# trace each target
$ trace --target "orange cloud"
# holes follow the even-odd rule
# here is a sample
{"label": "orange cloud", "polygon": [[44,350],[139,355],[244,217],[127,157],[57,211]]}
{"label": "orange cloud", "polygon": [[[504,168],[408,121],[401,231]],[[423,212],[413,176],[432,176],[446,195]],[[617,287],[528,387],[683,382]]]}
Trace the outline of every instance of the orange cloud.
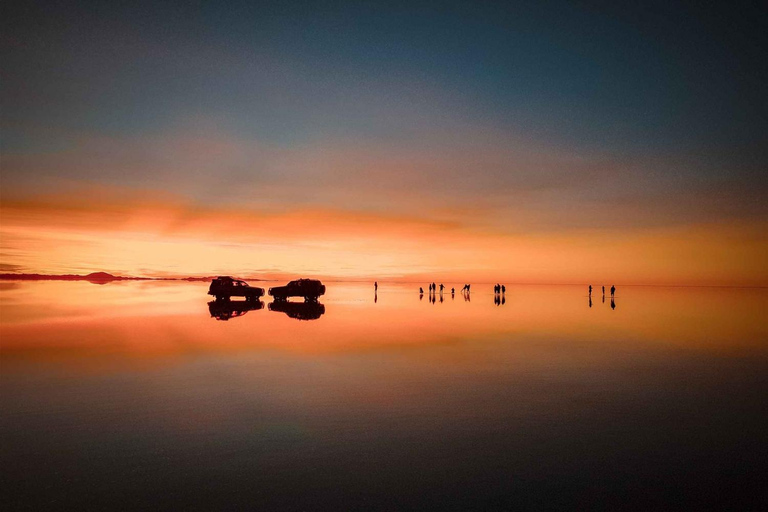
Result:
{"label": "orange cloud", "polygon": [[217,273],[282,276],[301,274],[343,279],[366,278],[420,280],[439,279],[458,283],[484,281],[581,283],[592,282],[694,284],[738,284],[765,285],[768,281],[764,255],[768,253],[765,225],[758,223],[714,223],[650,229],[561,231],[520,234],[486,226],[437,219],[452,216],[443,214],[396,215],[325,208],[278,210],[201,206],[167,194],[133,194],[101,188],[86,201],[83,196],[61,195],[3,202],[0,207],[2,263],[31,272],[63,273],[102,270],[131,275],[208,275]]}

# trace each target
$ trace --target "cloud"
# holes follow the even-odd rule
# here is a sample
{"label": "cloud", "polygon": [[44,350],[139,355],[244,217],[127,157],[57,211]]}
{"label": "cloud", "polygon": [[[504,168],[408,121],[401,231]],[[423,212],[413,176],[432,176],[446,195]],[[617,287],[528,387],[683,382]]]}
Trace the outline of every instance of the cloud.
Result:
{"label": "cloud", "polygon": [[[165,133],[117,138],[84,134],[71,135],[66,149],[48,152],[20,152],[3,154],[4,185],[2,193],[3,201],[68,189],[79,195],[85,183],[106,187],[155,191],[181,197],[203,209],[242,208],[263,211],[316,210],[338,209],[389,215],[397,214],[518,232],[532,231],[676,225],[733,218],[760,217],[766,210],[756,191],[727,176],[703,182],[691,179],[697,163],[685,157],[638,159],[554,147],[470,124],[456,124],[449,130],[436,128],[412,142],[362,139],[317,141],[288,147],[261,142],[226,132],[208,119],[196,119]],[[101,204],[107,218],[112,212],[110,205]]]}
{"label": "cloud", "polygon": [[43,272],[86,272],[102,270],[129,275],[200,275],[223,274],[273,276],[308,275],[345,279],[376,278],[467,281],[550,282],[569,283],[605,280],[623,283],[708,284],[760,284],[768,282],[763,256],[768,248],[765,223],[725,222],[651,228],[519,232],[424,216],[314,207],[274,210],[200,205],[166,193],[133,195],[125,190],[91,189],[92,200],[82,200],[83,195],[56,195],[27,200],[7,201],[0,206],[3,263]]}

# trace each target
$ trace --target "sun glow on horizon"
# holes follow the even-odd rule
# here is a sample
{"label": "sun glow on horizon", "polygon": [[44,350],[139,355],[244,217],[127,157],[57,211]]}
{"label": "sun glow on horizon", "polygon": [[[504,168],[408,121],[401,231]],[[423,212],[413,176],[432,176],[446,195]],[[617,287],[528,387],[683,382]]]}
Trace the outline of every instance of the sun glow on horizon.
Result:
{"label": "sun glow on horizon", "polygon": [[61,274],[100,271],[138,277],[178,277],[225,274],[271,277],[306,275],[335,279],[445,280],[455,282],[577,283],[584,282],[608,282],[632,284],[768,285],[764,257],[768,249],[762,226],[742,223],[713,223],[651,229],[569,230],[517,233],[432,218],[427,215],[392,215],[334,209],[300,208],[277,212],[248,209],[200,207],[173,200],[149,201],[133,197],[107,198],[92,203],[63,196],[39,201],[4,202],[0,211],[0,243],[3,271]]}

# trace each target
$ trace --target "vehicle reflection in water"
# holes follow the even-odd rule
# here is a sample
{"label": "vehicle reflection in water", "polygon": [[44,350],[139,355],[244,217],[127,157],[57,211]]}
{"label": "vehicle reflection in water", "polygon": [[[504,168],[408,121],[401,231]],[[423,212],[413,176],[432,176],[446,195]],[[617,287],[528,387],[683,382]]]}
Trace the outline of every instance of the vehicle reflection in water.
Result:
{"label": "vehicle reflection in water", "polygon": [[325,312],[325,306],[321,303],[312,301],[302,302],[279,301],[275,301],[267,305],[270,311],[282,312],[286,314],[291,318],[302,320],[315,320],[320,318]]}
{"label": "vehicle reflection in water", "polygon": [[[220,509],[233,504],[255,509],[364,509],[372,502],[416,509],[428,502],[444,509],[515,508],[509,497],[534,505],[552,502],[553,489],[563,489],[555,504],[596,499],[613,509],[620,498],[636,500],[626,508],[667,509],[666,496],[680,497],[679,508],[765,509],[743,497],[763,497],[766,409],[768,361],[768,288],[623,287],[612,311],[609,299],[584,310],[582,286],[518,286],[501,308],[478,286],[475,302],[449,301],[429,308],[410,283],[382,287],[382,303],[371,305],[369,283],[335,283],[323,301],[332,305],[320,322],[298,322],[280,314],[262,313],[234,322],[216,322],[202,312],[207,283],[138,281],[96,287],[87,282],[0,282],[0,382],[3,412],[0,416],[0,459],[6,508],[47,509],[53,501],[63,509],[145,509],[157,502],[168,507]],[[283,302],[269,309],[320,309],[321,305]],[[231,312],[260,305],[234,302],[212,305]],[[594,495],[595,481],[607,486]],[[162,482],[164,492],[145,482]]]}
{"label": "vehicle reflection in water", "polygon": [[264,309],[264,302],[257,300],[240,301],[222,300],[215,300],[208,302],[209,311],[212,318],[224,321],[245,315],[248,311]]}

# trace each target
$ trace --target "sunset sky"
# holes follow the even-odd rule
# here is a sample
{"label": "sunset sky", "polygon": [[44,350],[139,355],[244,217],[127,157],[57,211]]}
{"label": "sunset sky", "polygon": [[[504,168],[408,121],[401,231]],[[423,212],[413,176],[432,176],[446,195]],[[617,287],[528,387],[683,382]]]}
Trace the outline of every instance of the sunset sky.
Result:
{"label": "sunset sky", "polygon": [[479,6],[474,2],[93,2],[7,2],[1,9],[0,272],[81,273],[99,271],[138,276],[204,276],[218,274],[259,277],[314,276],[323,278],[471,282],[768,285],[768,9],[755,3],[714,7],[656,2],[501,2]]}

